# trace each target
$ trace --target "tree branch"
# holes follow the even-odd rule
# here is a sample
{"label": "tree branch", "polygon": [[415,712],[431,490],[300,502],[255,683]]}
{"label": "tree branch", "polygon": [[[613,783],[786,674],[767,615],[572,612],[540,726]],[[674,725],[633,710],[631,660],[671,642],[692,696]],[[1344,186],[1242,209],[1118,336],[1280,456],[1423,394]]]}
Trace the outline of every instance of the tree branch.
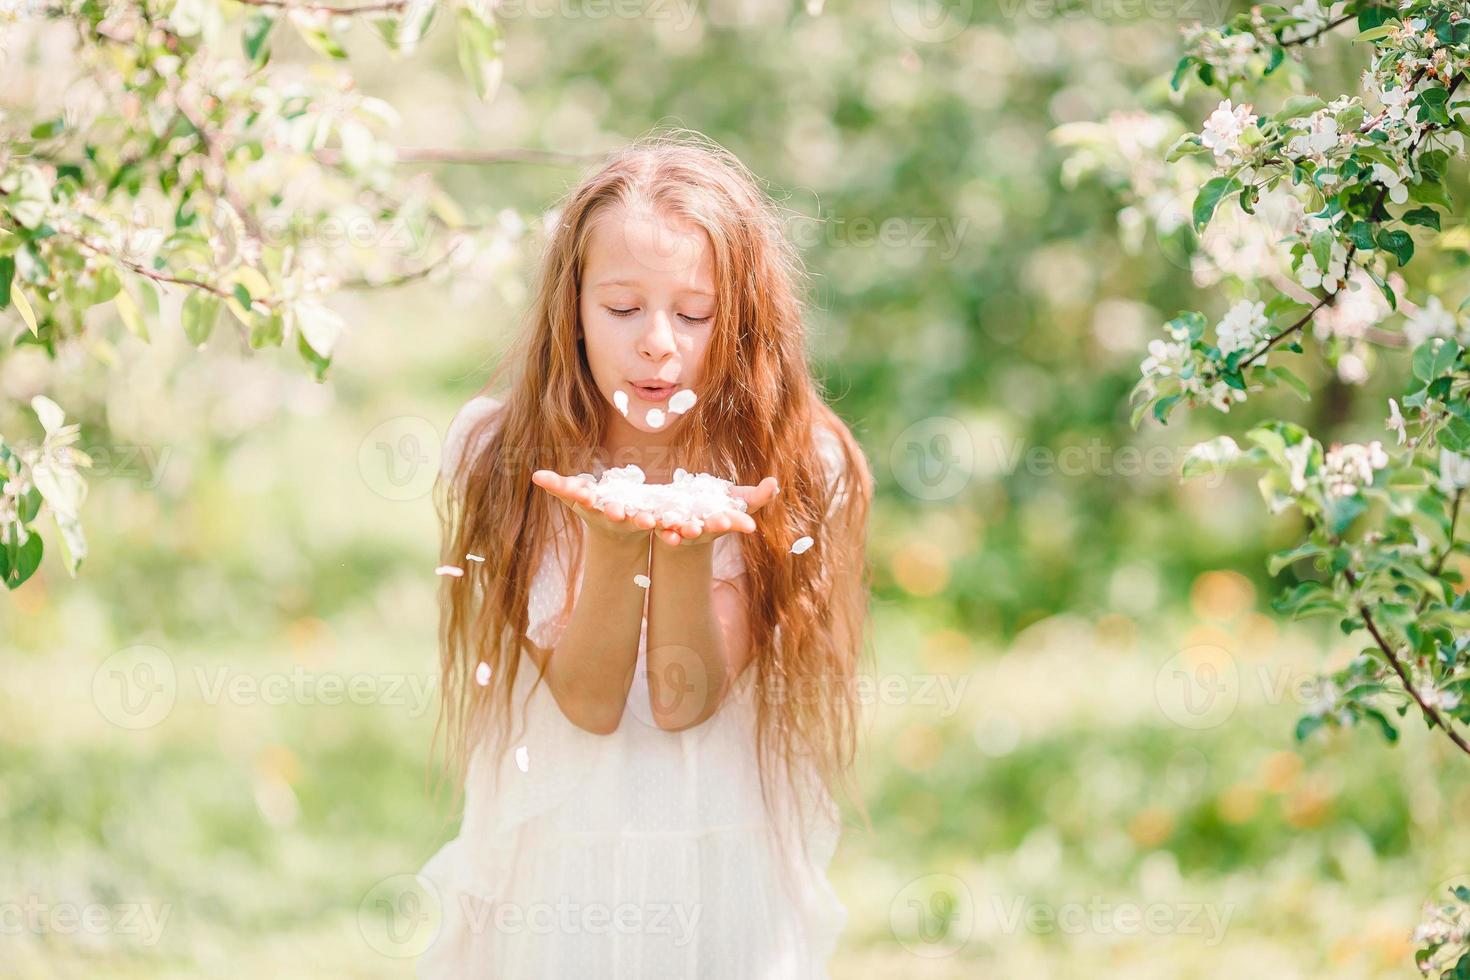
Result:
{"label": "tree branch", "polygon": [[[1465,753],[1470,756],[1470,743],[1450,726],[1434,707],[1427,703],[1415,687],[1405,667],[1379,631],[1365,603],[1359,603],[1358,608],[1363,617],[1367,628],[1412,699],[1417,703],[1421,710],[1433,723],[1441,728],[1449,739]],[[1356,586],[1356,578],[1349,569],[1344,571],[1350,585]]]}
{"label": "tree branch", "polygon": [[1356,13],[1344,15],[1336,20],[1332,21],[1310,34],[1287,41],[1278,41],[1279,46],[1286,48],[1303,44],[1327,33],[1344,23],[1357,17]]}

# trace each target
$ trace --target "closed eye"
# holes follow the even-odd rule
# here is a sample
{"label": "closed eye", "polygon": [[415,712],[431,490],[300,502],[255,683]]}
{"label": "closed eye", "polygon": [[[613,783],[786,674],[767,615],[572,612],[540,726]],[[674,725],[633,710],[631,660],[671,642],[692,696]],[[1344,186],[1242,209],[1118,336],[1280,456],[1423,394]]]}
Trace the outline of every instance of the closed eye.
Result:
{"label": "closed eye", "polygon": [[[620,309],[607,307],[607,309],[610,314],[620,318],[625,318],[638,311],[638,308]],[[681,314],[680,317],[691,324],[703,324],[709,322],[712,317],[708,316],[696,318]]]}

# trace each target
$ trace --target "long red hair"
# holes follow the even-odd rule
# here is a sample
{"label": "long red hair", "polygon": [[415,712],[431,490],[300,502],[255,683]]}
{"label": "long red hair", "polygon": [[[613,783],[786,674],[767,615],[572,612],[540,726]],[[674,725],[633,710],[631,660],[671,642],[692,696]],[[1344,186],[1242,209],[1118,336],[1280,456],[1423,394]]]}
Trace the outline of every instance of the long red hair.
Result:
{"label": "long red hair", "polygon": [[[468,552],[485,557],[440,585],[441,708],[434,741],[443,735],[457,804],[472,748],[493,738],[493,759],[508,745],[513,691],[528,623],[528,600],[535,559],[554,532],[553,509],[564,506],[529,480],[534,469],[587,473],[601,450],[608,410],[578,341],[579,288],[591,227],[600,212],[620,205],[646,208],[699,226],[708,236],[714,256],[717,305],[702,396],[677,429],[669,464],[751,485],[773,474],[783,491],[756,515],[757,531],[742,535],[758,722],[757,749],[764,801],[770,807],[773,772],[784,771],[796,791],[794,759],[805,758],[828,792],[857,806],[866,828],[871,825],[852,776],[862,716],[856,682],[864,655],[871,574],[864,545],[874,483],[861,448],[821,395],[808,367],[799,290],[806,277],[798,255],[782,231],[780,211],[737,158],[705,138],[682,134],[638,139],[596,169],[565,197],[542,252],[536,291],[519,338],[483,388],[489,394],[509,375],[500,411],[467,434],[465,453],[434,489],[443,529],[441,560],[457,565]],[[839,472],[825,467],[813,434],[823,425],[837,437],[843,461]],[[799,558],[789,553],[790,543],[807,534],[818,544]],[[489,663],[493,682],[483,687],[473,681],[478,663]],[[573,568],[581,561],[581,522],[574,519]]]}

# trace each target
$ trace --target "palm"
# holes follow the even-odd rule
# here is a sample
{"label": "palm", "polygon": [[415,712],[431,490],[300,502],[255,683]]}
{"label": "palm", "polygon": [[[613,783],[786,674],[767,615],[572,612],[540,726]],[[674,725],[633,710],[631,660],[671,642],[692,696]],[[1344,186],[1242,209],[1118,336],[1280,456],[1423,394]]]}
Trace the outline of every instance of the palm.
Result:
{"label": "palm", "polygon": [[746,503],[745,511],[729,510],[712,515],[701,522],[697,520],[670,524],[659,519],[657,535],[669,545],[710,543],[728,532],[753,533],[756,526],[752,515],[757,512],[780,492],[775,477],[767,477],[755,486],[732,486],[729,492]]}
{"label": "palm", "polygon": [[600,508],[596,506],[591,482],[581,477],[561,475],[552,470],[537,470],[532,475],[532,482],[558,499],[581,518],[593,532],[616,537],[648,534],[657,523],[654,515],[646,511],[629,511],[618,503],[607,503]]}

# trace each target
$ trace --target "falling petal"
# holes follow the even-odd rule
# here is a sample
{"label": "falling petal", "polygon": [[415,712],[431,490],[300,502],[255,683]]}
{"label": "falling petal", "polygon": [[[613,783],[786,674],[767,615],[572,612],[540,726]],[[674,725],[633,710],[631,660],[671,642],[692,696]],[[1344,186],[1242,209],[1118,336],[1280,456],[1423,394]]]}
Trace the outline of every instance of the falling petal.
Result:
{"label": "falling petal", "polygon": [[647,414],[646,419],[648,425],[653,428],[657,429],[663,426],[665,419],[665,414],[662,410],[656,409],[650,409]]}
{"label": "falling petal", "polygon": [[471,553],[466,554],[466,559],[478,562],[484,562],[485,558],[479,555]]}
{"label": "falling petal", "polygon": [[791,554],[801,554],[808,550],[813,544],[813,539],[809,536],[802,536],[793,543],[790,549]]}
{"label": "falling petal", "polygon": [[636,574],[634,577],[635,584],[642,588],[646,589],[650,587],[651,581],[647,575],[641,574]]}
{"label": "falling petal", "polygon": [[516,748],[515,753],[515,760],[518,767],[522,772],[528,772],[529,767],[528,754],[528,748],[523,745]]}
{"label": "falling petal", "polygon": [[491,669],[489,664],[481,661],[476,670],[475,679],[477,684],[482,687],[488,685],[491,675]]}
{"label": "falling petal", "polygon": [[682,414],[692,408],[698,398],[692,389],[684,389],[674,393],[669,402],[669,412],[676,414]]}
{"label": "falling petal", "polygon": [[615,405],[622,415],[626,417],[628,413],[629,400],[627,394],[623,390],[619,389],[613,393],[613,398]]}
{"label": "falling petal", "polygon": [[460,577],[464,574],[463,569],[457,566],[449,565],[440,565],[435,570],[435,575],[444,575]]}

